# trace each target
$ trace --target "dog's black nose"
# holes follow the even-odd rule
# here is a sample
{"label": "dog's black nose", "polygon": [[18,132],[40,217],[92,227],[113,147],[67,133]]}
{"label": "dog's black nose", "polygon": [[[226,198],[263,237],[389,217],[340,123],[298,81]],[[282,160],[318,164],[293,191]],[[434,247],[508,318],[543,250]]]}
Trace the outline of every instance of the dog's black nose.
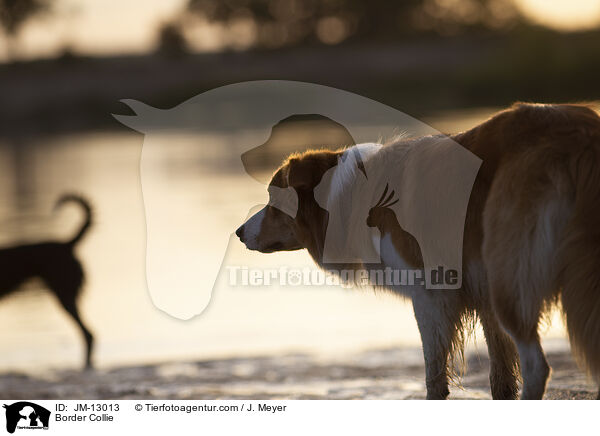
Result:
{"label": "dog's black nose", "polygon": [[243,227],[245,227],[242,225],[237,229],[235,233],[242,242],[243,242],[243,235],[244,231]]}

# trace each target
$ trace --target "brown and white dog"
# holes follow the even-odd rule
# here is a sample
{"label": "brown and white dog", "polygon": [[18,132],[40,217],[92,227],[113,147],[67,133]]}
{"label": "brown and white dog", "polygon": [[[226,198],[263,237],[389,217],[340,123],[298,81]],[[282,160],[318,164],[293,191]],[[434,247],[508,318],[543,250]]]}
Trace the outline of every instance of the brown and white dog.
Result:
{"label": "brown and white dog", "polygon": [[[542,399],[550,371],[540,344],[537,324],[553,303],[561,302],[573,351],[597,382],[600,378],[600,117],[590,108],[580,105],[549,105],[517,104],[470,130],[451,137],[483,161],[469,199],[464,228],[461,290],[436,291],[417,286],[408,289],[391,285],[390,289],[411,298],[422,340],[426,367],[427,399],[445,399],[448,395],[449,360],[453,353],[460,353],[467,324],[475,316],[482,324],[490,357],[490,379],[492,396],[496,399],[513,399],[517,397],[519,368],[523,379],[522,399]],[[353,148],[336,151],[311,151],[289,157],[272,177],[271,185],[280,188],[293,188],[299,197],[295,218],[268,204],[235,232],[249,249],[267,253],[278,251],[306,249],[320,267],[330,269],[323,259],[323,249],[329,213],[317,203],[313,191],[327,171],[333,168]],[[378,203],[370,212],[366,224],[381,233],[381,264],[394,268],[423,267],[423,261],[418,242],[400,226],[389,205],[395,203],[393,196],[380,194],[373,193],[372,204]],[[368,158],[389,160],[411,148],[419,147],[420,141],[399,139],[382,147]],[[336,195],[340,187],[332,187],[330,195]],[[405,171],[400,160],[396,171]],[[394,195],[402,197],[402,189]]]}

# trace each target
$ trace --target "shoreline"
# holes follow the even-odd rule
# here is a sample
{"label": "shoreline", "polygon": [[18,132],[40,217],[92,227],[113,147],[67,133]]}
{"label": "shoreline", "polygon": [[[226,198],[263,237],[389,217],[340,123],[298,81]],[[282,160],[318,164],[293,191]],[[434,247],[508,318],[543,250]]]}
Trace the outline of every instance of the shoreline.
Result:
{"label": "shoreline", "polygon": [[[0,373],[0,396],[3,400],[38,399],[152,399],[193,400],[290,399],[425,399],[424,369],[420,348],[375,349],[338,358],[328,358],[298,353],[281,355],[226,358],[115,367],[90,371],[64,370],[51,370],[36,375],[17,372]],[[544,399],[596,399],[597,388],[577,366],[568,349],[555,350],[551,348],[546,357],[554,370]],[[488,376],[489,361],[484,350],[466,352],[466,370],[461,380],[463,386],[451,386],[449,399],[490,399]]]}

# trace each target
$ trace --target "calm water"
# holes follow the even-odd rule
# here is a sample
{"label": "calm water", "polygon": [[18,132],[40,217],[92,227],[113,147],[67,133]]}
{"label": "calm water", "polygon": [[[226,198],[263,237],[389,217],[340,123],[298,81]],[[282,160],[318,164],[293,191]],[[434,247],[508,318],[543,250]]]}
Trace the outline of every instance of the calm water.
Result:
{"label": "calm water", "polygon": [[[63,192],[80,192],[93,202],[96,224],[76,250],[86,269],[87,281],[80,301],[83,317],[97,338],[95,361],[99,367],[133,363],[298,351],[336,353],[387,346],[420,345],[410,305],[391,295],[329,287],[293,288],[227,287],[225,271],[220,277],[208,309],[200,316],[188,321],[174,319],[154,307],[145,286],[145,224],[139,172],[142,136],[134,133],[67,136],[26,144],[5,144],[0,149],[0,243],[4,245],[20,241],[67,238],[79,227],[81,217],[77,208],[70,206],[53,215],[52,204]],[[78,329],[50,295],[36,281],[27,285],[27,291],[3,299],[0,304],[0,370],[32,369],[47,367],[78,367],[82,360],[83,346]],[[176,169],[196,192],[214,197],[215,206],[223,210],[222,218],[213,224],[232,233],[239,224],[240,207],[246,213],[248,201],[258,205],[267,201],[266,192],[248,183],[246,178],[192,167]],[[315,267],[305,252],[262,255],[248,251],[233,237],[229,245],[228,258],[233,264],[266,267]],[[442,124],[458,126],[483,115],[479,113],[453,117],[439,117],[440,129],[447,130]],[[207,242],[203,248],[193,247],[201,258],[211,259],[211,231],[206,231]],[[554,329],[551,335],[562,335],[561,329]]]}

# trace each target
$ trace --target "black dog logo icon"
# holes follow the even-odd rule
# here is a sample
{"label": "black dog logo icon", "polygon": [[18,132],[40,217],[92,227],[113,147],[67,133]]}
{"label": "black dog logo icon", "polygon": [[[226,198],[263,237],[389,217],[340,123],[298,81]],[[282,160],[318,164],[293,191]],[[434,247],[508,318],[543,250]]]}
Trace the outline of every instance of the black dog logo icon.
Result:
{"label": "black dog logo icon", "polygon": [[16,428],[35,429],[47,429],[48,427],[51,412],[45,408],[34,403],[25,401],[21,401],[8,405],[2,405],[6,410],[6,428],[9,433],[14,433]]}

